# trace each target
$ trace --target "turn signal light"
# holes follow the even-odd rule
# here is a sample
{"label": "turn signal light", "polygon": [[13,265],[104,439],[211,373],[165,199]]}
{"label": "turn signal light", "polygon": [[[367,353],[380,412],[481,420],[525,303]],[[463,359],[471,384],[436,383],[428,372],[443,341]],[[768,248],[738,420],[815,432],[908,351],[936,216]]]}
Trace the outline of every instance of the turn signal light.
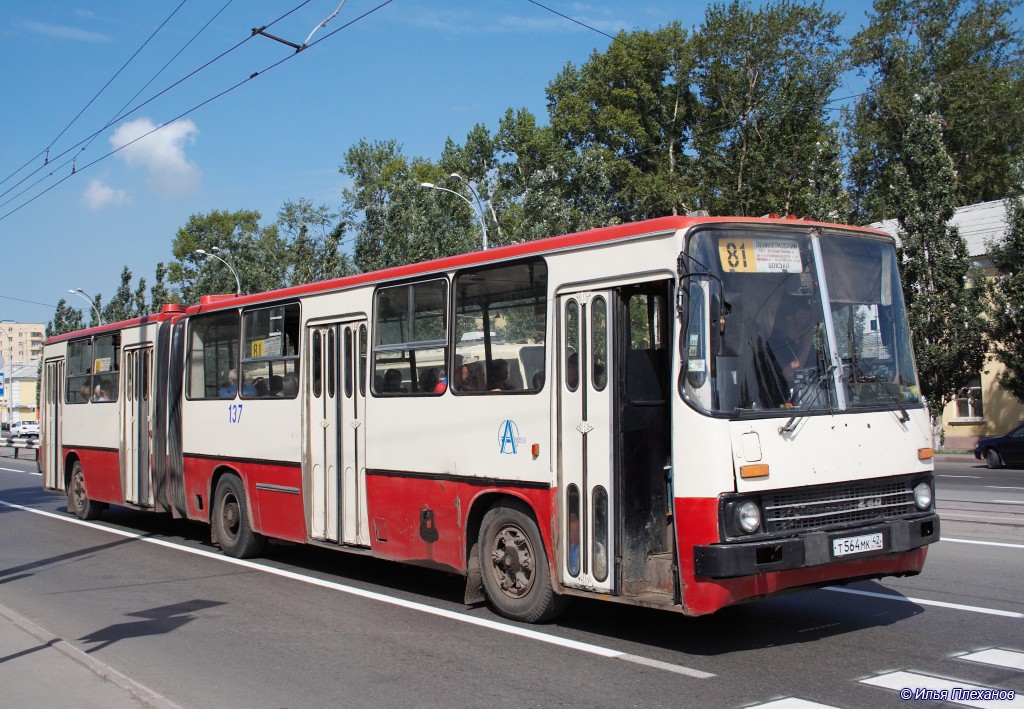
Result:
{"label": "turn signal light", "polygon": [[740,466],[740,476],[744,479],[768,477],[769,473],[769,466],[766,464],[756,464],[752,465]]}
{"label": "turn signal light", "polygon": [[918,457],[920,461],[931,461],[934,457],[934,450],[930,447],[918,449]]}

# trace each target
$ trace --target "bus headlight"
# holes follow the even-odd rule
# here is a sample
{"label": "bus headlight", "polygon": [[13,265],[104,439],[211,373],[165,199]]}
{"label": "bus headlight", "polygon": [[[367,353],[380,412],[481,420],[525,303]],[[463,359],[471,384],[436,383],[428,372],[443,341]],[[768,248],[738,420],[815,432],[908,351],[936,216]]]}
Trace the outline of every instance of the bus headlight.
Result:
{"label": "bus headlight", "polygon": [[749,500],[742,503],[736,508],[735,515],[736,522],[739,528],[744,532],[748,534],[755,532],[761,526],[761,512],[759,506],[754,502]]}
{"label": "bus headlight", "polygon": [[916,507],[920,510],[925,510],[929,509],[933,501],[931,487],[927,482],[919,482],[914,488],[914,502]]}

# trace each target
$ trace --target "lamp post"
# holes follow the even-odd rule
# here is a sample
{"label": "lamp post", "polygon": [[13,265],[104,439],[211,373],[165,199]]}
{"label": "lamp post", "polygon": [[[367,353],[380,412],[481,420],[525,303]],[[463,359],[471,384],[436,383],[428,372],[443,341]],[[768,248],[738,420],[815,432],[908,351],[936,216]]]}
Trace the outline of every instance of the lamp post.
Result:
{"label": "lamp post", "polygon": [[[8,338],[8,352],[7,363],[8,374],[5,382],[4,391],[4,395],[7,405],[8,412],[7,421],[9,427],[13,424],[13,392],[11,388],[13,385],[13,337],[0,327],[0,331]],[[10,433],[10,427],[8,429],[8,436]]]}
{"label": "lamp post", "polygon": [[96,318],[98,325],[102,325],[102,318],[96,306],[93,298],[86,293],[80,288],[76,289],[70,289],[67,291],[71,294],[76,295],[84,299],[89,303]]}
{"label": "lamp post", "polygon": [[432,189],[450,193],[458,197],[468,204],[480,221],[482,230],[483,251],[488,249],[488,242],[485,215],[482,208],[479,203],[479,199],[474,190],[470,190],[478,200],[476,205],[467,197],[460,193],[450,189],[442,187],[430,182],[424,182],[419,185],[426,189]]}
{"label": "lamp post", "polygon": [[233,275],[236,282],[236,295],[241,295],[241,289],[239,276],[235,268],[227,260],[216,254],[219,252],[228,253],[227,251],[215,246],[208,252],[200,248],[193,252],[206,258],[213,258],[223,263]]}
{"label": "lamp post", "polygon": [[500,225],[498,221],[497,216],[492,204],[489,200],[484,201],[471,183],[458,173],[452,173],[448,176],[464,183],[474,197],[481,212],[483,212],[483,205],[486,204],[491,214],[498,232],[499,237],[501,236]]}

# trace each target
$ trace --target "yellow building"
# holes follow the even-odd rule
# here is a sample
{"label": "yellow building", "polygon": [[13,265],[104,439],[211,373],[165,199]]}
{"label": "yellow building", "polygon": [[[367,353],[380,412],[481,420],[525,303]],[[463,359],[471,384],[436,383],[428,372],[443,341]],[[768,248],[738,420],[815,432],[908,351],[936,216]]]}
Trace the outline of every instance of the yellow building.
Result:
{"label": "yellow building", "polygon": [[[978,438],[1003,434],[1024,418],[1024,404],[998,386],[997,377],[1005,369],[1002,364],[994,360],[990,353],[982,371],[970,381],[963,383],[956,396],[944,409],[942,419],[943,448],[950,450],[965,449],[972,450]],[[973,264],[985,270],[988,275],[994,275],[995,271],[988,254],[987,244],[1000,241],[1005,237],[1008,227],[1006,200],[998,200],[959,208],[951,221],[965,240]],[[889,232],[898,238],[898,225],[895,219],[871,225]]]}
{"label": "yellow building", "polygon": [[37,323],[20,323],[9,321],[0,321],[0,334],[5,336],[0,338],[0,357],[4,365],[0,369],[5,375],[4,395],[0,397],[0,421],[7,423],[14,421],[38,421],[37,393],[38,367],[42,352],[45,335],[45,325]]}

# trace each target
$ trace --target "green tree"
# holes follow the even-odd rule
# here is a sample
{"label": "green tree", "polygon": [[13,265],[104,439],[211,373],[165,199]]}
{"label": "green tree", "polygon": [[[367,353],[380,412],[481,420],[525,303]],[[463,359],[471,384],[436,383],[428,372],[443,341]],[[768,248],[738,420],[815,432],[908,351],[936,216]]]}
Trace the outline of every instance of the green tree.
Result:
{"label": "green tree", "polygon": [[[694,54],[686,33],[677,22],[656,31],[621,32],[614,38],[605,53],[595,53],[578,69],[569,63],[547,88],[549,117],[554,134],[577,155],[589,155],[592,159],[576,164],[575,168],[601,167],[598,172],[611,183],[611,199],[606,202],[604,223],[675,214],[689,209],[693,202],[692,186],[685,181],[692,158],[686,153],[686,140],[695,123],[695,98],[690,87]],[[586,181],[573,191],[577,195],[590,186]],[[569,165],[564,165],[560,175],[569,178]]]}
{"label": "green tree", "polygon": [[1008,202],[1008,231],[1003,241],[988,245],[988,253],[998,273],[989,284],[989,310],[990,335],[995,359],[1004,365],[1005,369],[998,377],[999,385],[1020,401],[1024,403],[1024,163],[1020,169],[1021,178],[1017,194]]}
{"label": "green tree", "polygon": [[81,329],[85,326],[82,312],[77,308],[70,306],[64,298],[61,298],[56,307],[53,319],[46,324],[45,333],[47,338],[75,331]]}
{"label": "green tree", "polygon": [[150,289],[150,300],[152,311],[157,313],[166,304],[177,302],[177,296],[166,286],[167,268],[163,262],[160,262],[156,265],[154,282]]}
{"label": "green tree", "polygon": [[843,65],[840,39],[836,31],[842,15],[825,11],[821,2],[807,5],[781,0],[755,10],[746,2],[735,0],[729,4],[716,4],[707,9],[704,22],[693,42],[696,61],[694,80],[700,97],[699,124],[692,141],[700,160],[696,164],[700,206],[715,214],[755,215],[778,212],[827,218],[845,207],[839,158],[838,126],[827,115],[829,97],[838,86]]}
{"label": "green tree", "polygon": [[108,303],[102,310],[103,319],[105,323],[110,323],[124,321],[145,314],[145,282],[143,278],[140,282],[140,286],[143,297],[141,307],[137,301],[136,294],[130,289],[133,276],[132,272],[126,264],[123,268],[120,280],[120,284],[116,290],[114,295]]}
{"label": "green tree", "polygon": [[953,398],[957,389],[976,375],[982,366],[985,354],[984,327],[982,316],[984,280],[980,273],[972,273],[967,247],[957,228],[949,223],[955,212],[956,176],[952,161],[944,147],[941,132],[942,118],[935,112],[936,98],[933,88],[927,87],[914,101],[900,159],[894,166],[894,206],[898,216],[903,289],[914,339],[922,390],[933,418],[940,419],[944,405]]}
{"label": "green tree", "polygon": [[355,266],[342,248],[347,226],[345,220],[335,223],[339,216],[325,205],[315,206],[309,199],[301,198],[297,201],[286,201],[278,214],[277,225],[285,241],[289,264],[288,285],[297,285],[310,283],[351,274],[356,272]]}
{"label": "green tree", "polygon": [[955,200],[960,205],[1002,198],[1014,191],[1014,166],[1024,154],[1024,40],[1011,14],[1019,5],[1018,0],[876,0],[867,26],[851,40],[850,57],[868,79],[868,88],[847,117],[850,158],[849,168],[855,220],[872,221],[891,217],[893,196],[890,188],[895,164],[900,160],[902,138],[910,122],[915,92],[930,84],[937,88],[937,109],[946,121],[943,137],[959,179]]}
{"label": "green tree", "polygon": [[215,210],[206,215],[196,214],[190,216],[186,225],[178,230],[172,245],[172,252],[175,258],[168,266],[168,280],[179,285],[182,302],[188,305],[197,304],[203,294],[234,293],[236,289],[235,278],[223,262],[196,253],[200,248],[208,253],[215,253],[229,263],[238,272],[242,293],[262,292],[282,287],[286,284],[287,260],[284,240],[280,237],[277,224],[260,227],[260,212],[252,210],[230,212]]}

